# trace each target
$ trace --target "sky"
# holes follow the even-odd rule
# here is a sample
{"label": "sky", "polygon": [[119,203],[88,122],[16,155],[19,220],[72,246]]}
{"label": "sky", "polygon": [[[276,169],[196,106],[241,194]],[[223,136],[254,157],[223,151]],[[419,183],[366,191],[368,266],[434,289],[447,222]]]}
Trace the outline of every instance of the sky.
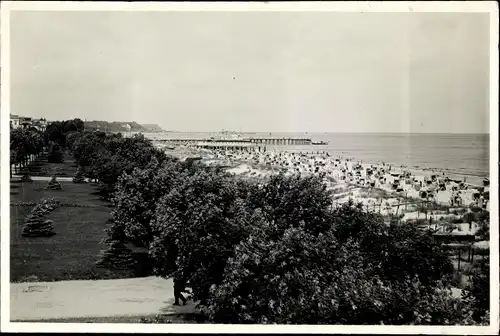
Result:
{"label": "sky", "polygon": [[19,11],[11,13],[11,114],[59,120],[77,118],[91,120],[124,121],[161,125],[165,130],[212,132],[223,130],[259,132],[478,133],[489,133],[489,15],[481,13],[354,13],[320,12],[34,12]]}

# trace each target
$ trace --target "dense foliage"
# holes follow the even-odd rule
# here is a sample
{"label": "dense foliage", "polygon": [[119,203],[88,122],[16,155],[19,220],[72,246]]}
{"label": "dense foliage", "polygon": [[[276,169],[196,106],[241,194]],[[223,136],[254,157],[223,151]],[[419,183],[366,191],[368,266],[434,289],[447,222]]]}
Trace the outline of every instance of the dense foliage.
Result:
{"label": "dense foliage", "polygon": [[471,279],[471,283],[464,297],[472,303],[473,313],[473,317],[476,322],[482,322],[489,313],[490,307],[490,274],[489,270],[490,266],[489,259],[483,259],[473,271]]}
{"label": "dense foliage", "polygon": [[164,163],[167,158],[165,154],[154,147],[150,141],[141,134],[128,138],[123,137],[120,133],[107,135],[102,132],[89,132],[76,134],[72,133],[69,138],[69,142],[72,146],[70,149],[81,169],[86,177],[100,181],[103,185],[101,192],[104,197],[110,198],[117,182],[119,178],[122,174],[129,174],[135,169],[145,168],[154,157],[160,165]]}
{"label": "dense foliage", "polygon": [[48,124],[46,129],[44,133],[45,143],[54,142],[62,146],[66,146],[66,137],[68,133],[77,131],[80,132],[84,130],[84,124],[82,120],[78,118],[77,119],[62,121],[54,121]]}
{"label": "dense foliage", "polygon": [[262,186],[246,185],[221,172],[214,172],[201,168],[193,175],[180,174],[178,181],[158,203],[152,226],[154,239],[149,251],[156,263],[156,271],[158,275],[184,278],[191,283],[195,297],[211,321],[221,323],[293,323],[440,324],[470,323],[470,310],[467,303],[453,297],[445,280],[453,272],[453,268],[441,244],[433,239],[432,235],[409,226],[387,225],[379,214],[363,212],[360,206],[351,203],[334,210],[330,208],[329,194],[318,177],[304,178],[277,176]]}
{"label": "dense foliage", "polygon": [[190,280],[196,300],[206,301],[210,287],[214,283],[221,283],[224,269],[228,258],[233,255],[234,246],[246,236],[248,229],[253,227],[253,218],[242,197],[243,191],[232,177],[219,171],[213,171],[206,169],[200,169],[197,173],[184,172],[166,195],[162,197],[158,203],[154,220],[152,224],[154,240],[150,250],[156,264],[156,271],[158,275],[165,276],[173,275],[177,277]]}
{"label": "dense foliage", "polygon": [[135,168],[132,172],[123,174],[118,180],[112,200],[114,207],[112,213],[113,223],[108,232],[108,237],[112,239],[124,239],[135,244],[137,246],[148,247],[153,240],[152,229],[150,224],[158,201],[167,191],[171,189],[173,182],[176,177],[176,172],[181,169],[180,161],[170,157],[162,166],[154,156],[150,163],[144,168]]}

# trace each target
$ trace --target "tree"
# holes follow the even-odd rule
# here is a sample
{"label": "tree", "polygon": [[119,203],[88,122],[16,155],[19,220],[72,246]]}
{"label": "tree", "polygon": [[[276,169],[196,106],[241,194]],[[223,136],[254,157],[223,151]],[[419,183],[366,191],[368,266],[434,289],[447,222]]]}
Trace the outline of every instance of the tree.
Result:
{"label": "tree", "polygon": [[125,173],[119,177],[112,199],[114,207],[112,212],[113,224],[108,232],[108,237],[119,239],[120,237],[129,241],[138,246],[145,247],[149,247],[153,240],[151,225],[151,221],[158,201],[171,187],[181,170],[181,163],[176,159],[170,157],[169,161],[161,165],[154,156],[150,163],[144,168],[135,167],[131,173]]}
{"label": "tree", "polygon": [[50,142],[54,142],[60,145],[65,145],[65,135],[63,129],[63,123],[58,121],[56,121],[49,124],[48,124],[44,133],[45,141],[45,142],[47,146]]}
{"label": "tree", "polygon": [[435,283],[444,277],[453,273],[453,267],[441,242],[435,240],[430,231],[422,231],[413,226],[394,223],[390,225],[385,224],[383,217],[375,213],[362,211],[361,205],[355,205],[352,201],[331,212],[332,231],[340,242],[346,242],[350,240],[358,241],[361,251],[366,257],[364,267],[372,269],[387,280],[396,281],[407,277],[411,278],[418,277],[420,281],[426,284]]}
{"label": "tree", "polygon": [[62,127],[62,131],[66,134],[70,132],[81,131],[84,129],[84,123],[81,119],[77,118],[72,120],[67,120],[63,122]]}
{"label": "tree", "polygon": [[75,158],[77,162],[83,169],[90,168],[96,156],[97,151],[104,146],[103,140],[92,133],[87,133],[76,139],[73,144],[71,149]]}
{"label": "tree", "polygon": [[200,166],[197,172],[191,175],[188,170],[182,173],[167,194],[161,198],[158,204],[152,224],[154,240],[150,248],[150,253],[155,263],[155,274],[166,277],[173,276],[190,281],[193,291],[195,300],[206,302],[211,284],[221,282],[224,268],[229,257],[233,255],[234,247],[241,239],[245,237],[247,228],[251,228],[251,217],[235,181],[231,176],[225,173]]}
{"label": "tree", "polygon": [[64,160],[64,154],[61,147],[58,143],[52,142],[49,145],[49,149],[47,159],[49,163],[62,163]]}
{"label": "tree", "polygon": [[65,140],[67,147],[70,151],[72,151],[74,147],[74,145],[79,138],[83,136],[82,132],[78,131],[71,131],[66,134],[66,140]]}
{"label": "tree", "polygon": [[245,187],[252,192],[247,193],[248,197],[249,206],[255,209],[261,209],[264,216],[272,225],[270,228],[273,232],[270,236],[279,237],[289,226],[296,227],[303,222],[307,225],[307,230],[317,233],[329,226],[328,217],[332,202],[331,197],[331,192],[326,189],[326,185],[322,181],[322,177],[312,176],[308,177],[292,176],[288,177],[281,173],[273,177],[266,183],[259,187],[252,185]]}

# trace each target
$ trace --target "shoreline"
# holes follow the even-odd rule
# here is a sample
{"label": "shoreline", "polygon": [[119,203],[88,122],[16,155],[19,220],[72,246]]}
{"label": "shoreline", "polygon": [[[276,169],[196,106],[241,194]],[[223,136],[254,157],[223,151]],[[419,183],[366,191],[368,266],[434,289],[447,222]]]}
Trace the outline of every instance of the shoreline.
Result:
{"label": "shoreline", "polygon": [[[417,170],[421,173],[443,172],[448,176],[454,179],[462,179],[466,177],[468,182],[474,180],[472,184],[477,185],[477,182],[484,178],[490,178],[489,165],[487,161],[482,162],[484,166],[473,165],[466,163],[462,164],[455,162],[450,167],[438,157],[432,156],[429,163],[421,154],[416,157],[417,162],[398,162],[398,156],[391,159],[387,156],[384,161],[378,158],[375,152],[377,150],[373,148],[369,152],[363,151],[361,158],[356,148],[347,152],[335,145],[333,149],[331,145],[322,146],[310,145],[290,145],[270,144],[265,146],[268,151],[284,151],[292,153],[307,152],[311,152],[316,155],[316,151],[323,152],[327,152],[334,156],[340,155],[346,157],[352,157],[354,160],[366,162],[372,164],[378,164],[383,161],[394,166],[394,167],[404,165],[408,169]],[[418,136],[422,135],[427,136],[439,135],[448,136],[488,136],[488,133],[482,134],[449,134],[445,133],[441,134],[429,133],[398,133],[394,134],[390,133],[356,133],[308,132],[287,132],[289,133],[277,132],[266,133],[252,132],[256,135],[268,136],[266,135],[296,137],[316,135],[317,136],[314,140],[327,140],[330,144],[332,140],[325,137],[327,135],[333,136],[337,135],[341,136],[372,135],[388,136],[399,135]],[[214,132],[170,132],[166,133],[146,133],[145,136],[153,140],[161,137],[174,139],[181,138],[190,134],[195,134],[200,137],[213,135]],[[251,132],[237,133],[243,137],[250,136]],[[411,157],[411,153],[407,153],[402,158],[406,158]],[[486,148],[476,147],[479,151],[488,149]],[[465,150],[475,150],[470,148],[464,147]],[[356,140],[356,144],[359,145],[359,140]],[[468,157],[467,160],[472,160],[472,157]],[[437,163],[435,167],[432,162]],[[483,160],[481,157],[477,160]],[[486,142],[483,146],[487,146]]]}
{"label": "shoreline", "polygon": [[[184,155],[175,155],[179,157],[200,156],[206,164],[224,165],[229,172],[242,177],[253,178],[266,177],[283,169],[286,174],[300,173],[306,175],[324,172],[338,184],[345,184],[347,189],[370,189],[369,180],[373,184],[370,188],[382,190],[388,198],[422,200],[422,190],[431,196],[432,201],[444,206],[453,206],[451,199],[460,199],[455,202],[468,206],[476,203],[488,205],[489,201],[483,200],[479,203],[474,197],[478,192],[482,193],[483,178],[476,176],[472,178],[468,177],[464,184],[462,175],[458,180],[454,174],[448,174],[442,170],[418,169],[381,163],[375,164],[332,155],[325,152],[317,152],[301,153],[274,149],[263,152],[253,152],[222,150],[200,149],[182,145],[176,146],[174,151],[167,150],[166,153],[173,155],[184,152]],[[377,177],[365,175],[368,169],[377,171]],[[445,179],[449,179],[443,191],[439,186]],[[433,174],[435,178],[433,183],[427,182]],[[399,187],[394,187],[392,183],[399,183]]]}

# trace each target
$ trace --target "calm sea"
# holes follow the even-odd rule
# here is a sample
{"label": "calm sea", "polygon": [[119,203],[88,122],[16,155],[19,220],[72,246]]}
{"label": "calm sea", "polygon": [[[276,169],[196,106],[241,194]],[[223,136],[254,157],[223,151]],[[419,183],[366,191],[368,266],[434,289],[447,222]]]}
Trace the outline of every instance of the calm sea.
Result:
{"label": "calm sea", "polygon": [[[296,146],[266,146],[270,149],[277,148],[298,152],[325,151],[335,156],[339,155],[349,157],[369,163],[383,162],[396,165],[404,165],[415,168],[421,168],[438,169],[454,175],[484,177],[489,176],[489,134],[366,134],[312,133],[241,133],[243,137],[283,137],[310,138],[314,141],[327,141],[329,145],[319,146],[314,145]],[[165,133],[164,137],[179,138],[205,138],[217,135],[216,133],[189,133]]]}

